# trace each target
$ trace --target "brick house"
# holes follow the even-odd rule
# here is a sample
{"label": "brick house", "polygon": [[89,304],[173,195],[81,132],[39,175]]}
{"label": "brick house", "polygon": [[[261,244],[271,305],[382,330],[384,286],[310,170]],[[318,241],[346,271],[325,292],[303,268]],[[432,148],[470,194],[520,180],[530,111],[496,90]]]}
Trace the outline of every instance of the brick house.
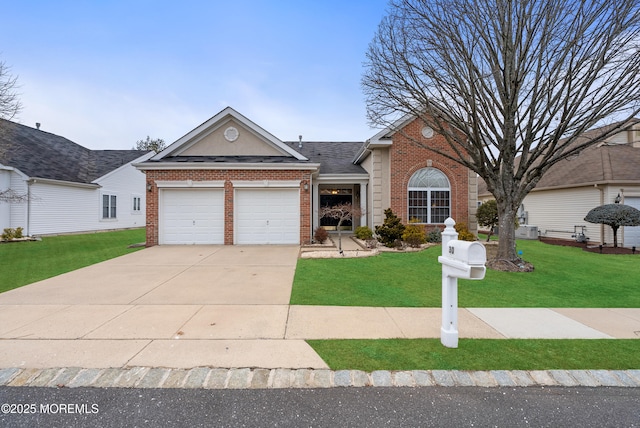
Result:
{"label": "brick house", "polygon": [[[233,109],[229,106],[147,161],[136,165],[147,174],[147,245],[172,244],[300,244],[311,240],[314,228],[321,227],[335,231],[336,223],[330,219],[319,218],[318,207],[349,201],[362,207],[363,215],[342,227],[349,229],[362,225],[374,226],[382,223],[384,209],[391,207],[405,222],[414,217],[431,227],[441,224],[450,216],[475,228],[476,186],[475,174],[428,150],[415,146],[400,134],[385,130],[365,142],[283,142]],[[428,144],[444,144],[441,137],[420,126],[419,120],[409,120],[403,127],[413,135],[419,135]]]}

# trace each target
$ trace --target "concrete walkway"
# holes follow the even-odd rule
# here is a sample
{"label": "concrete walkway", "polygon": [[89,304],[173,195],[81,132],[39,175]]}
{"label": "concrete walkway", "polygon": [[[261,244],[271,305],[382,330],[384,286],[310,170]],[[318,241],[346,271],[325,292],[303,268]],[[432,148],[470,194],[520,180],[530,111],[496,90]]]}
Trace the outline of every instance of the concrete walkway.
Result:
{"label": "concrete walkway", "polygon": [[[441,308],[392,308],[288,306],[299,250],[298,246],[164,246],[151,248],[0,294],[0,369],[55,370],[66,368],[133,370],[140,367],[187,371],[199,367],[217,368],[304,369],[327,370],[327,365],[304,340],[308,339],[391,338],[440,338]],[[640,338],[640,309],[460,308],[459,313],[459,338]]]}

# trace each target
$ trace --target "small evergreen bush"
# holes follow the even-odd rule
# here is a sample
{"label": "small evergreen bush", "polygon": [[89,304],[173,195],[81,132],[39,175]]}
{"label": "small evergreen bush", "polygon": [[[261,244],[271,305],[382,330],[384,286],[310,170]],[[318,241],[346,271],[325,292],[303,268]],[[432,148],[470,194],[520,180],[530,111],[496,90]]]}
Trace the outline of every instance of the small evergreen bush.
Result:
{"label": "small evergreen bush", "polygon": [[403,241],[413,248],[418,248],[422,244],[426,243],[426,237],[425,232],[423,226],[419,225],[417,219],[411,219],[409,223],[405,228],[404,232],[402,236]]}
{"label": "small evergreen bush", "polygon": [[354,233],[356,237],[357,238],[361,240],[368,240],[373,238],[373,233],[371,229],[367,226],[360,226],[355,229]]}
{"label": "small evergreen bush", "polygon": [[386,246],[392,248],[397,246],[397,241],[400,241],[404,232],[405,227],[400,218],[396,216],[390,208],[389,208],[384,211],[385,217],[383,224],[375,227],[376,234],[381,242]]}

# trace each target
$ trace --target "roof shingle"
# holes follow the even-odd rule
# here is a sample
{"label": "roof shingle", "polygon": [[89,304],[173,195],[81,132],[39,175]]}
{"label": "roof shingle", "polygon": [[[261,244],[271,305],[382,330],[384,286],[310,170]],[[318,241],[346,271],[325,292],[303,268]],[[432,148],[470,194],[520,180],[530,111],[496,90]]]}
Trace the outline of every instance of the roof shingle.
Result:
{"label": "roof shingle", "polygon": [[0,164],[16,168],[30,177],[82,183],[90,183],[98,178],[119,167],[138,158],[148,152],[139,150],[91,150],[81,146],[63,137],[13,122],[2,120],[0,135]]}

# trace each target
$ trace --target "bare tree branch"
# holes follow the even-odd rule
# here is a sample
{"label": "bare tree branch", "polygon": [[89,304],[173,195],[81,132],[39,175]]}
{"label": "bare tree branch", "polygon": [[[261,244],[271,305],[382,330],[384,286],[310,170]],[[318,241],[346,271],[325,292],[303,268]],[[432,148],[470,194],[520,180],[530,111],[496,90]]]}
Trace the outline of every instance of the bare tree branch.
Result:
{"label": "bare tree branch", "polygon": [[11,120],[18,114],[22,107],[16,91],[18,87],[17,81],[17,77],[13,76],[9,73],[9,68],[4,62],[0,62],[0,119]]}
{"label": "bare tree branch", "polygon": [[0,192],[0,202],[11,203],[23,203],[29,201],[29,196],[26,194],[22,194],[18,193],[11,189],[7,189]]}
{"label": "bare tree branch", "polygon": [[[500,243],[498,257],[516,261],[514,219],[518,206],[551,166],[624,129],[640,111],[640,7],[638,0],[584,1],[562,0],[537,1],[527,0],[392,0],[388,15],[382,20],[367,52],[366,70],[361,83],[366,97],[368,119],[373,125],[387,127],[411,139],[397,124],[401,117],[417,117],[444,136],[448,147],[427,147],[425,141],[413,138],[414,143],[427,148],[474,171],[483,178],[499,205],[501,238],[511,236]],[[581,137],[587,130],[604,124],[599,133]]]}

